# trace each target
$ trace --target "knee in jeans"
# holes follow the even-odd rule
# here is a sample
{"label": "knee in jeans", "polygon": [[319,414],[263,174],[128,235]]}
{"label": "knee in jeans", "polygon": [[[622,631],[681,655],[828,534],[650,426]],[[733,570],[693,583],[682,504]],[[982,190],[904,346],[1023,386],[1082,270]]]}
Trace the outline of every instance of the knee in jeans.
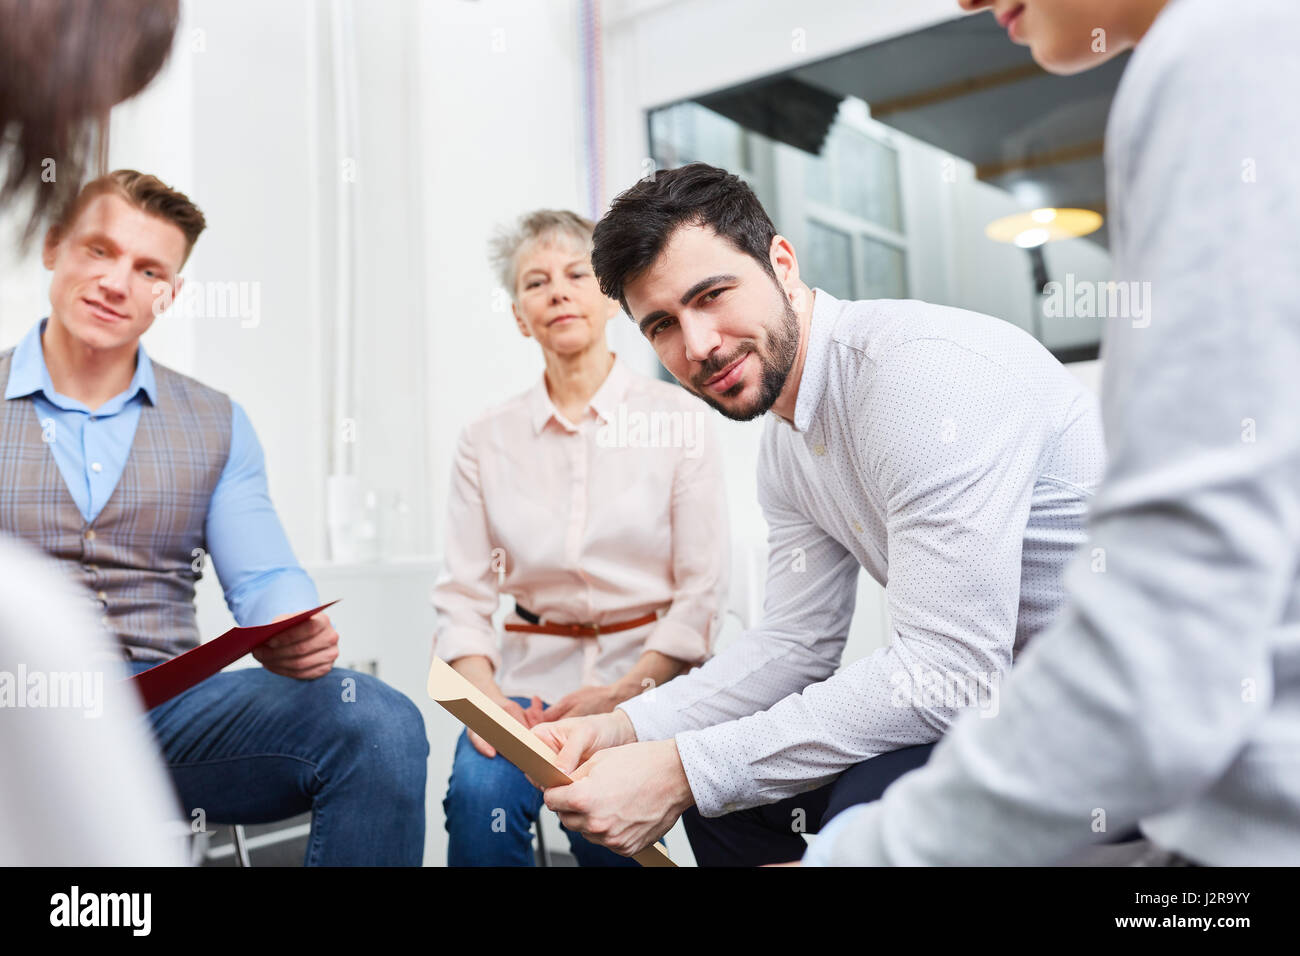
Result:
{"label": "knee in jeans", "polygon": [[328,732],[335,734],[340,746],[371,767],[367,772],[390,775],[399,789],[409,789],[422,800],[429,746],[422,712],[408,697],[373,676],[337,668],[331,675],[337,682],[339,697],[324,708],[323,725]]}
{"label": "knee in jeans", "polygon": [[443,803],[448,829],[454,824],[499,829],[511,824],[525,827],[529,825],[530,814],[529,797],[533,788],[522,785],[517,772],[501,758],[491,759],[474,752],[457,758]]}

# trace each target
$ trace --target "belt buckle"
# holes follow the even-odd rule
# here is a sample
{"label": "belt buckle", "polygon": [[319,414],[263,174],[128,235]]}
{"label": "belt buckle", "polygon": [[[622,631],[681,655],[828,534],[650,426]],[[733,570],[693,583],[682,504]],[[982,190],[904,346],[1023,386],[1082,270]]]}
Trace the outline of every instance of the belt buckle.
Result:
{"label": "belt buckle", "polygon": [[[562,624],[557,623],[551,626],[568,628],[568,636],[575,639],[589,637],[599,637],[599,629],[598,625],[576,623]],[[549,623],[544,619],[540,619],[540,624],[545,626]]]}
{"label": "belt buckle", "polygon": [[544,626],[569,627],[569,634],[572,638],[599,637],[600,633],[599,626],[594,624],[586,624],[574,623],[562,625],[557,623],[552,625],[543,618],[539,618],[539,625]]}

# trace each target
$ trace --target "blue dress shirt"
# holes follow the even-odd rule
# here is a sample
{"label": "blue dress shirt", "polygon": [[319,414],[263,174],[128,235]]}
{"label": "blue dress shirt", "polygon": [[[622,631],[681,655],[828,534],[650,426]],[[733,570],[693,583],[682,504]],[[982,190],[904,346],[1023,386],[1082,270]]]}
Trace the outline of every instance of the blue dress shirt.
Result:
{"label": "blue dress shirt", "polygon": [[[304,610],[320,603],[314,583],[297,562],[268,495],[263,452],[245,410],[232,400],[232,430],[229,456],[210,501],[205,528],[207,548],[232,615],[241,626],[265,623],[279,615]],[[100,513],[122,475],[132,446],[143,402],[157,403],[154,369],[142,345],[138,346],[136,370],[128,388],[95,410],[54,390],[44,358],[41,338],[47,319],[40,320],[16,347],[4,396],[6,400],[29,396],[62,476],[81,514],[89,522]]]}

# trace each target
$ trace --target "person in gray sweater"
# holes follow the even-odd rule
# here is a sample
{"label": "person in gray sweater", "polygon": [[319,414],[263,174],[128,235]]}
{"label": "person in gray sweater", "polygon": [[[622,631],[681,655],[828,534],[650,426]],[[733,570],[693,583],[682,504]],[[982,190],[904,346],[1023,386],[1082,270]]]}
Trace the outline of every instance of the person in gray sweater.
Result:
{"label": "person in gray sweater", "polygon": [[1105,144],[1115,281],[1149,283],[1149,315],[1109,318],[1104,337],[1103,418],[1110,466],[1090,512],[1090,541],[1067,570],[1068,603],[1056,623],[1028,648],[1004,687],[997,719],[959,719],[924,767],[896,780],[879,801],[843,811],[804,856],[804,864],[1027,864],[1054,862],[1083,845],[1137,823],[1152,845],[1149,862],[1237,865],[1300,864],[1300,234],[1300,55],[1300,5],[1293,0],[1259,0],[1228,6],[1213,0],[960,0],[966,10],[992,8],[997,20],[1050,71],[1075,73],[1135,46],[1112,106]]}

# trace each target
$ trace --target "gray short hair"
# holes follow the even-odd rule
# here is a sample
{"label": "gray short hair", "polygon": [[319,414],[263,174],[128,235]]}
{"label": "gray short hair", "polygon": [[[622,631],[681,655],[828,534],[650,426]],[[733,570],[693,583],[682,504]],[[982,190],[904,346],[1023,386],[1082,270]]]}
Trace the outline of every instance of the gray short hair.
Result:
{"label": "gray short hair", "polygon": [[525,246],[541,241],[562,237],[569,238],[591,253],[594,224],[586,218],[567,210],[542,209],[525,214],[511,227],[499,229],[489,244],[489,256],[492,267],[503,288],[514,298],[517,278],[518,255]]}

